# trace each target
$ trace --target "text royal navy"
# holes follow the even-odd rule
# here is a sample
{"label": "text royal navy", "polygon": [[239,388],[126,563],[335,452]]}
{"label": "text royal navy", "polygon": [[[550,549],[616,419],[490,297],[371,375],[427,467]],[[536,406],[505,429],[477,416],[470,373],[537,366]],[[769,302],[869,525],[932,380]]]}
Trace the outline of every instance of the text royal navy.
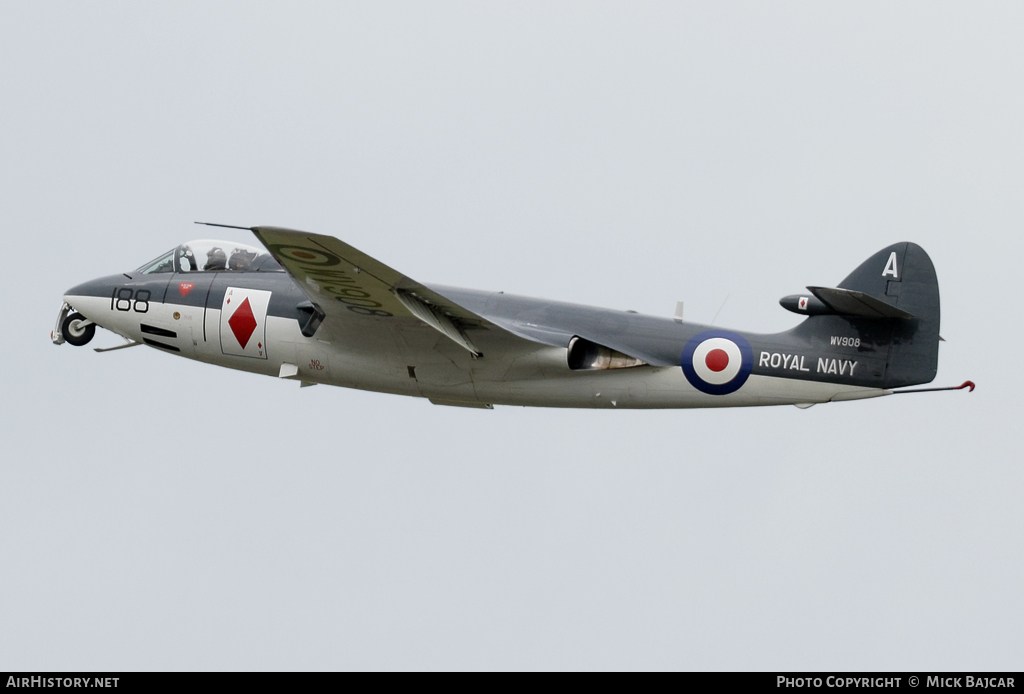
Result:
{"label": "text royal navy", "polygon": [[[811,371],[806,366],[806,356],[781,353],[773,353],[761,351],[758,366],[779,369],[806,372]],[[818,357],[816,373],[843,375],[853,375],[858,362],[850,360]]]}

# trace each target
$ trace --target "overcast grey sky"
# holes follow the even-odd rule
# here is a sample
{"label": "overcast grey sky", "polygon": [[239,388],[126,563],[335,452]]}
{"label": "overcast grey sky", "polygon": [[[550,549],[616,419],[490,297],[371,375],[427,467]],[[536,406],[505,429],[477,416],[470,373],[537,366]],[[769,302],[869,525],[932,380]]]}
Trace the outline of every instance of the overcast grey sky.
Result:
{"label": "overcast grey sky", "polygon": [[[1018,3],[151,3],[5,2],[0,15],[0,206],[6,228],[0,481],[0,670],[464,668],[567,668],[1020,670],[1024,665],[1024,531],[1019,294],[1024,214],[1024,8]],[[975,379],[978,390],[796,408],[651,412],[444,408],[416,399],[276,381],[137,349],[106,354],[48,343],[64,290],[87,279],[131,269],[183,241],[210,235],[192,220],[287,226],[335,235],[421,281],[498,290],[666,315],[683,299],[689,320],[709,322],[727,298],[716,325],[759,331],[785,330],[798,320],[776,302],[810,284],[833,286],[868,256],[893,241],[916,241],[937,266],[944,308],[938,386]],[[108,332],[90,346],[118,343]]]}

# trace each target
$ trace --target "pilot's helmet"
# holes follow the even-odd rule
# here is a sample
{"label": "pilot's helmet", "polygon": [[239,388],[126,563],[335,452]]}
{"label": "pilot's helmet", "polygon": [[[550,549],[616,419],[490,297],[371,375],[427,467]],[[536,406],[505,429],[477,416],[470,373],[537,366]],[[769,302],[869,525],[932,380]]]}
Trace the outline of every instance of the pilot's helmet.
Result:
{"label": "pilot's helmet", "polygon": [[229,269],[244,271],[249,269],[257,254],[253,252],[240,248],[235,248],[232,253],[229,262]]}
{"label": "pilot's helmet", "polygon": [[207,271],[216,270],[225,270],[226,268],[227,257],[224,251],[218,247],[213,247],[207,254],[207,262],[204,269]]}

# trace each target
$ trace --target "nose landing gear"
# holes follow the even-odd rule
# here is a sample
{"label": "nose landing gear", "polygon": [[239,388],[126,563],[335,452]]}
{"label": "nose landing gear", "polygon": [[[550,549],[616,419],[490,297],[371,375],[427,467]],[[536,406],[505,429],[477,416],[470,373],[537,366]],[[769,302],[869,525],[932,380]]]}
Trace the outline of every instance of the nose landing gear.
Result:
{"label": "nose landing gear", "polygon": [[96,324],[86,318],[77,312],[72,312],[63,321],[61,325],[61,332],[66,342],[76,346],[83,346],[90,342],[95,334]]}

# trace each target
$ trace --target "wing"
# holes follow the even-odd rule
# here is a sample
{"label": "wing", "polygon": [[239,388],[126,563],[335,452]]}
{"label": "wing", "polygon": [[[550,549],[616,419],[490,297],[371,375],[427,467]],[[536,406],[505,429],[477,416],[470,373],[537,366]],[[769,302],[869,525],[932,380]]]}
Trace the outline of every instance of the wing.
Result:
{"label": "wing", "polygon": [[252,227],[252,231],[310,299],[323,312],[325,325],[359,324],[359,331],[378,329],[382,335],[394,335],[394,327],[410,319],[428,325],[475,356],[482,356],[474,340],[485,332],[490,345],[499,339],[502,348],[515,347],[537,349],[539,344],[511,332],[460,306],[366,254],[333,237],[274,227]]}

